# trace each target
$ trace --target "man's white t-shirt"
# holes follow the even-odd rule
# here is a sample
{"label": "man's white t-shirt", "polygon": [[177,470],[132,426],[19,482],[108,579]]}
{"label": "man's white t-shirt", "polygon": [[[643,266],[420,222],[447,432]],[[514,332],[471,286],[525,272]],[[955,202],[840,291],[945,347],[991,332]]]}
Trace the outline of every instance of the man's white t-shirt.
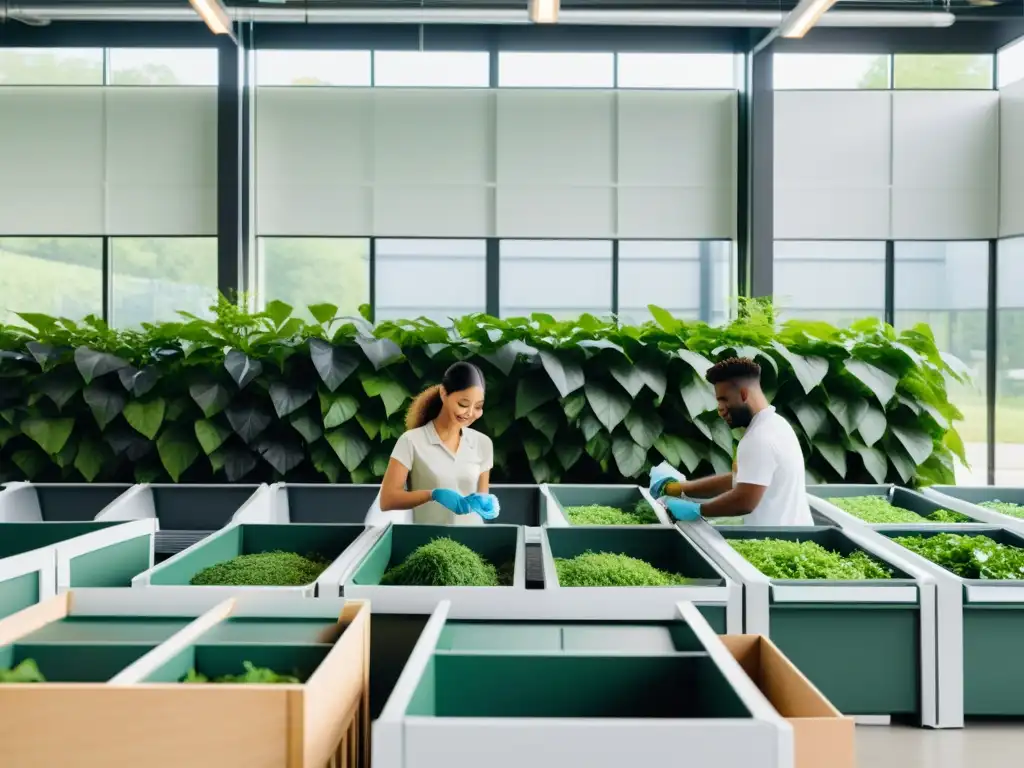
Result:
{"label": "man's white t-shirt", "polygon": [[799,441],[791,425],[771,406],[755,415],[738,445],[734,483],[745,483],[767,487],[755,510],[743,518],[745,525],[814,525],[806,497],[805,463]]}

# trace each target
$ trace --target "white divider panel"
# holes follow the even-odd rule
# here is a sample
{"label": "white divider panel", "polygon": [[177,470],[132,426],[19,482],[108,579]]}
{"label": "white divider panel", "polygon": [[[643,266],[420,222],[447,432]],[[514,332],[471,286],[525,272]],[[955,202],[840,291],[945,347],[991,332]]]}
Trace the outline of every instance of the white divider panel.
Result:
{"label": "white divider panel", "polygon": [[374,233],[383,236],[486,236],[491,228],[492,180],[494,92],[483,89],[387,89],[374,90]]}
{"label": "white divider panel", "polygon": [[655,237],[689,239],[732,238],[735,234],[737,115],[737,95],[735,91],[623,91],[617,94],[618,114],[617,154],[618,208],[618,234],[622,237]]}
{"label": "white divider panel", "polygon": [[104,234],[104,90],[100,87],[43,87],[17,86],[0,88],[0,145],[6,148],[0,187],[0,234],[46,233],[52,235]]}
{"label": "white divider panel", "polygon": [[1000,219],[999,236],[1006,237],[1024,235],[1024,79],[1000,90]]}
{"label": "white divider panel", "polygon": [[[852,91],[776,91],[774,98],[775,121],[774,135],[775,239],[886,239],[890,234],[891,98],[888,92]],[[918,136],[919,141],[930,141],[931,133]]]}
{"label": "white divider panel", "polygon": [[215,235],[217,230],[217,96],[215,87],[161,87],[112,87],[104,89],[106,108],[106,181],[107,185],[106,232],[118,235]]}
{"label": "white divider panel", "polygon": [[256,90],[255,168],[257,232],[262,235],[366,236],[372,232],[373,128],[373,95],[370,89],[262,87]]}
{"label": "white divider panel", "polygon": [[893,145],[892,237],[896,239],[983,239],[997,236],[998,212],[999,93],[995,91],[896,91],[892,93],[893,105],[892,135]]}

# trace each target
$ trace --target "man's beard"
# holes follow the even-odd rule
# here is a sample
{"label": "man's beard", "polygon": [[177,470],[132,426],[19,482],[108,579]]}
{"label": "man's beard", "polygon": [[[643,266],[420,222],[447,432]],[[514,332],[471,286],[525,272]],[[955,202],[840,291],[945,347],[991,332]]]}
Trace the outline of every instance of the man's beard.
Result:
{"label": "man's beard", "polygon": [[752,421],[753,415],[750,407],[746,405],[741,406],[731,407],[728,410],[730,428],[747,428]]}

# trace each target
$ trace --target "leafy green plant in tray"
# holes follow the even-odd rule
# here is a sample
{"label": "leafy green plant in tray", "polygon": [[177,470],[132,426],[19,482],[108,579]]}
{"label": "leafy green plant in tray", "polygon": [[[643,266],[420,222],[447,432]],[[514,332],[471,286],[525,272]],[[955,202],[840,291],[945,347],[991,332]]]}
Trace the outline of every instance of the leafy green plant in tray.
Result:
{"label": "leafy green plant in tray", "polygon": [[243,661],[244,672],[239,675],[226,675],[212,679],[192,669],[188,673],[180,682],[185,683],[197,683],[201,684],[210,683],[255,684],[297,684],[301,682],[297,676],[279,674],[268,668],[257,667],[248,661]]}
{"label": "leafy green plant in tray", "polygon": [[882,496],[855,496],[851,497],[828,498],[825,500],[846,512],[866,522],[874,524],[900,524],[904,523],[919,524],[923,522],[948,523],[956,523],[973,522],[971,518],[960,513],[944,509],[937,510],[927,515],[922,516],[912,511],[894,505]]}
{"label": "leafy green plant in tray", "polygon": [[40,683],[47,682],[33,659],[25,659],[16,666],[8,669],[0,669],[0,684],[11,683]]}
{"label": "leafy green plant in tray", "polygon": [[658,569],[645,561],[621,554],[588,551],[574,558],[556,558],[555,563],[559,584],[564,587],[652,587],[679,586],[689,584],[692,580],[679,575]]}
{"label": "leafy green plant in tray", "polygon": [[859,549],[848,556],[831,551],[812,541],[801,542],[775,539],[737,539],[729,542],[734,549],[766,576],[777,579],[850,581],[891,578],[893,574],[890,568]]}
{"label": "leafy green plant in tray", "polygon": [[978,505],[1002,514],[1018,518],[1024,518],[1024,505],[996,500],[982,502]]}
{"label": "leafy green plant in tray", "polygon": [[609,506],[597,505],[575,506],[565,508],[565,512],[569,522],[575,525],[645,525],[656,524],[660,522],[653,508],[645,499],[640,499],[631,511]]}
{"label": "leafy green plant in tray", "polygon": [[329,565],[329,561],[316,554],[305,556],[290,552],[275,551],[264,553],[242,555],[201,570],[191,578],[190,585],[214,586],[303,586],[314,582]]}
{"label": "leafy green plant in tray", "polygon": [[977,535],[973,536],[948,533],[942,533],[931,536],[906,536],[893,538],[895,542],[963,578],[993,580],[1024,580],[1024,548],[1002,544],[987,536]]}
{"label": "leafy green plant in tray", "polygon": [[513,576],[514,564],[508,564],[499,569],[468,547],[447,537],[436,538],[416,549],[401,563],[390,568],[382,575],[381,584],[396,586],[442,586],[446,587],[465,586],[490,587],[511,585]]}

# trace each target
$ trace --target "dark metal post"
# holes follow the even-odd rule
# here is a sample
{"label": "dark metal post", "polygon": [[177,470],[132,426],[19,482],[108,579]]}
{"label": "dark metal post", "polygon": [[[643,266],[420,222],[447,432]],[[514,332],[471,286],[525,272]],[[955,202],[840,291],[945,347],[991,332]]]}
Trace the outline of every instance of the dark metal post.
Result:
{"label": "dark metal post", "polygon": [[746,90],[742,94],[740,114],[740,147],[741,151],[740,174],[739,236],[740,250],[740,294],[758,297],[770,297],[773,293],[774,212],[774,101],[772,55],[772,45],[764,50],[747,58]]}
{"label": "dark metal post", "polygon": [[242,44],[225,38],[219,41],[218,123],[217,127],[218,171],[218,290],[231,298],[247,288],[247,245],[242,217],[247,217],[247,190],[243,190],[243,166],[249,158],[243,154],[244,134],[248,133],[243,122],[246,110],[244,105],[246,58]]}
{"label": "dark metal post", "polygon": [[987,484],[995,485],[996,457],[997,379],[999,367],[998,326],[998,241],[992,238],[989,242],[988,263],[988,290],[986,336],[986,355],[985,359],[986,375],[987,467]]}
{"label": "dark metal post", "polygon": [[891,240],[887,240],[885,244],[885,261],[884,272],[885,276],[884,299],[884,321],[890,325],[895,326],[895,243]]}
{"label": "dark metal post", "polygon": [[699,246],[699,319],[708,324],[712,321],[713,308],[712,304],[713,298],[713,268],[712,249],[714,244],[709,241],[700,241]]}

